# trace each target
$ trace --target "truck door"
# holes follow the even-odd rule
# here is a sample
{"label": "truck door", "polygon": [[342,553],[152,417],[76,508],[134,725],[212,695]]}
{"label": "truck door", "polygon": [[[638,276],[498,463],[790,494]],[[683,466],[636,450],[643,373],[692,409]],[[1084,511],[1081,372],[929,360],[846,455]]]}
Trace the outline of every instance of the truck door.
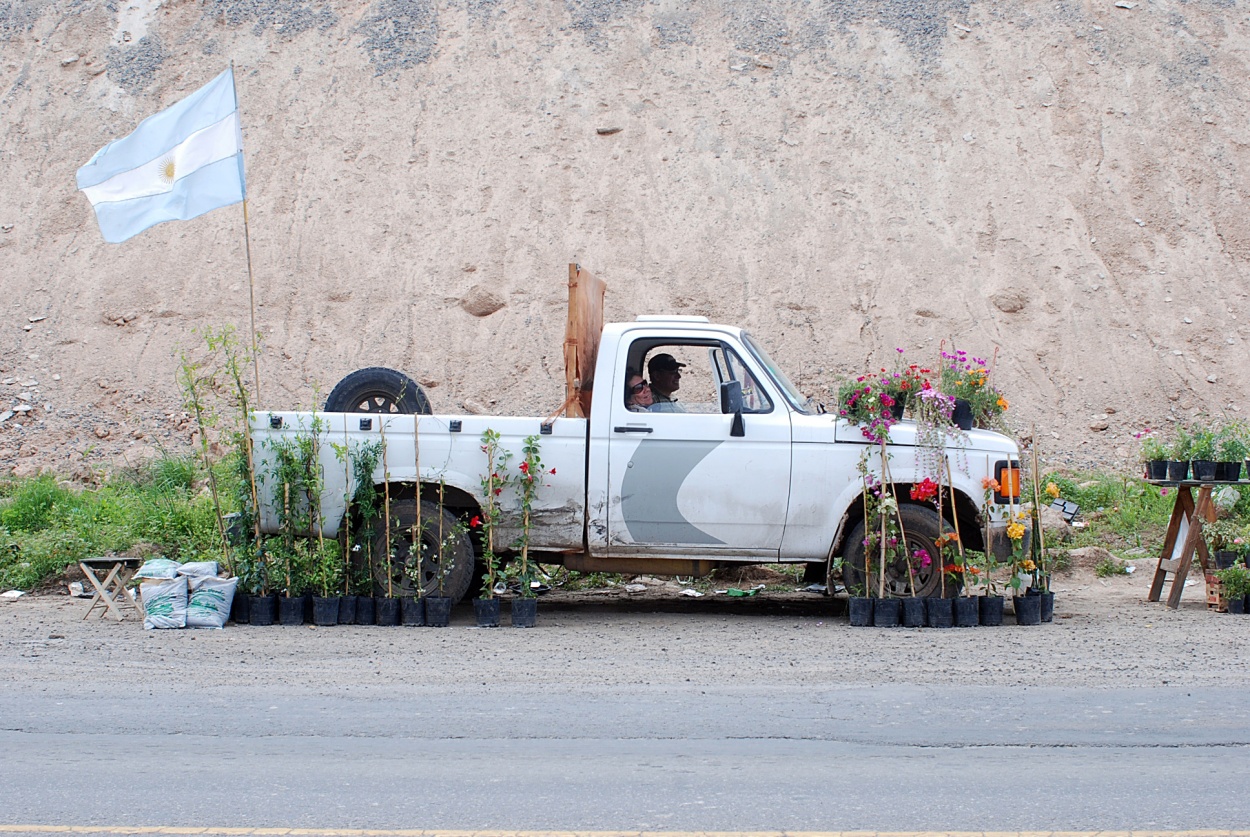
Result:
{"label": "truck door", "polygon": [[[715,340],[638,339],[622,342],[616,370],[617,397],[612,401],[608,478],[608,551],[609,555],[738,556],[777,560],[788,509],[791,460],[791,427],[787,407],[729,344]],[[631,367],[646,378],[654,401],[673,400],[646,411],[632,411],[627,404],[626,370]],[[739,380],[744,394],[743,435],[733,436],[734,415],[721,412],[719,382]],[[672,386],[673,377],[655,364],[662,355],[670,358],[658,366],[678,364],[678,389],[665,394],[660,385]]]}

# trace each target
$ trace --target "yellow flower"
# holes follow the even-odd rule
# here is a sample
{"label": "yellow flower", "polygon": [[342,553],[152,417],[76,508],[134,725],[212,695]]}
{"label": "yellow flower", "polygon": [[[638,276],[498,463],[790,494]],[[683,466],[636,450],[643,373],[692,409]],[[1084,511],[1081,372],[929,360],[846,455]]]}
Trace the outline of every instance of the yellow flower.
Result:
{"label": "yellow flower", "polygon": [[1051,482],[1046,485],[1046,493],[1053,499],[1057,499],[1060,495],[1060,491],[1058,487],[1055,483]]}
{"label": "yellow flower", "polygon": [[1030,572],[1034,571],[1036,568],[1035,562],[1030,559],[1026,559],[1023,563],[1022,566],[1025,571]]}
{"label": "yellow flower", "polygon": [[1006,531],[1009,538],[1013,540],[1020,540],[1023,536],[1026,528],[1021,524],[1017,522],[1014,522],[1009,524]]}

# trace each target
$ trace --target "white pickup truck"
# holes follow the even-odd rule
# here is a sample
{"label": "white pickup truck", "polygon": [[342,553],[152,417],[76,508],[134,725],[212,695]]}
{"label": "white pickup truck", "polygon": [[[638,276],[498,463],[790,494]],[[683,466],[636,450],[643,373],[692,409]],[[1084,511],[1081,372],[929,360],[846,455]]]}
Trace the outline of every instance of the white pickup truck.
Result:
{"label": "white pickup truck", "polygon": [[[863,580],[862,480],[856,466],[869,443],[861,431],[804,396],[746,331],[697,317],[646,317],[602,327],[589,392],[583,391],[584,416],[534,417],[427,414],[428,404],[416,383],[391,370],[365,369],[343,381],[329,405],[356,412],[256,412],[252,422],[258,474],[271,466],[274,439],[307,432],[316,424],[324,481],[320,519],[323,535],[333,538],[354,524],[344,513],[354,482],[333,448],[384,440],[387,452],[372,476],[390,507],[392,566],[373,573],[380,585],[388,572],[406,596],[418,585],[433,589],[433,567],[423,566],[419,579],[402,570],[411,553],[418,497],[424,522],[450,524],[480,515],[484,501],[481,479],[487,466],[480,438],[486,430],[497,431],[517,466],[524,437],[538,434],[546,474],[532,513],[530,559],[576,570],[694,576],[731,564],[805,563],[817,579],[840,563],[849,586]],[[919,480],[916,423],[904,420],[891,427],[888,448],[909,547],[938,555],[932,541],[957,522],[966,548],[982,550],[984,533],[1006,527],[998,506],[1019,499],[998,496],[985,519],[983,478],[1019,468],[1017,445],[1003,434],[974,429],[946,448],[955,503],[945,505],[945,531],[933,505],[909,502],[909,488]],[[626,370],[646,370],[648,359],[664,353],[685,364],[676,398],[683,412],[634,412],[626,406]],[[462,534],[444,592],[458,600],[468,592],[475,556],[483,553],[477,530]],[[509,544],[519,532],[518,500],[510,487],[499,496],[503,514],[495,544]],[[940,575],[935,565],[918,571],[917,594],[936,595]],[[261,528],[278,531],[274,493],[262,490]],[[891,567],[887,588],[899,596],[907,589],[907,567]],[[991,537],[996,553],[1006,538]],[[1001,484],[1020,485],[1015,475]]]}

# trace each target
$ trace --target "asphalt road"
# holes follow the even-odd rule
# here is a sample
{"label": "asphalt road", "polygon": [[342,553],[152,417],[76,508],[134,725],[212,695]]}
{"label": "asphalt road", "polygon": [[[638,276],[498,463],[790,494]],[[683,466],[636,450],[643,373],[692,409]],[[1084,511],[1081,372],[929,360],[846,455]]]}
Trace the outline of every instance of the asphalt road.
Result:
{"label": "asphalt road", "polygon": [[454,623],[452,628],[232,628],[214,632],[142,631],[135,623],[82,622],[80,602],[41,600],[0,608],[0,833],[178,833],[178,829],[426,829],[472,831],[1048,831],[1234,829],[1250,825],[1250,622],[1207,613],[1201,603],[1174,613],[1151,604],[1112,608],[1072,593],[1053,626],[940,632],[849,628],[818,602],[699,613],[661,613],[653,602],[617,608],[548,607],[537,631],[481,630]]}
{"label": "asphalt road", "polygon": [[396,701],[380,694],[363,700],[298,691],[236,700],[148,688],[82,698],[67,694],[0,696],[1,824],[338,828],[408,828],[567,830],[1052,830],[1234,828],[1250,822],[1250,704],[1243,689],[1013,689],[891,685],[794,694],[765,687],[551,691],[538,683],[504,694],[483,685]]}

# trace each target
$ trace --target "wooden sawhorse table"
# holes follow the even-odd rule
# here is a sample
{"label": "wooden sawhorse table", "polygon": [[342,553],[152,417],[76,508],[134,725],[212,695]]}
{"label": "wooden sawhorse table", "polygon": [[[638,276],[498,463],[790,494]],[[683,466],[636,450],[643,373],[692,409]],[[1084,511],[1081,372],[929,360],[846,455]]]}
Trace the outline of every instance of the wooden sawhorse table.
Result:
{"label": "wooden sawhorse table", "polygon": [[[120,556],[81,559],[79,562],[80,568],[95,591],[87,611],[83,617],[84,621],[100,608],[100,618],[109,613],[119,622],[125,619],[125,610],[132,609],[142,617],[143,611],[128,586],[136,571],[143,564],[143,559]],[[106,571],[106,575],[101,579],[99,574]]]}
{"label": "wooden sawhorse table", "polygon": [[[1167,608],[1178,608],[1185,582],[1196,553],[1204,578],[1212,567],[1207,545],[1202,533],[1203,523],[1215,521],[1216,516],[1212,493],[1215,486],[1234,483],[1218,483],[1191,481],[1174,482],[1149,480],[1150,484],[1163,487],[1174,487],[1177,494],[1164,542],[1147,601],[1154,602],[1159,601],[1168,573],[1174,574],[1167,598]],[[1197,500],[1193,494],[1193,488],[1197,488]]]}

